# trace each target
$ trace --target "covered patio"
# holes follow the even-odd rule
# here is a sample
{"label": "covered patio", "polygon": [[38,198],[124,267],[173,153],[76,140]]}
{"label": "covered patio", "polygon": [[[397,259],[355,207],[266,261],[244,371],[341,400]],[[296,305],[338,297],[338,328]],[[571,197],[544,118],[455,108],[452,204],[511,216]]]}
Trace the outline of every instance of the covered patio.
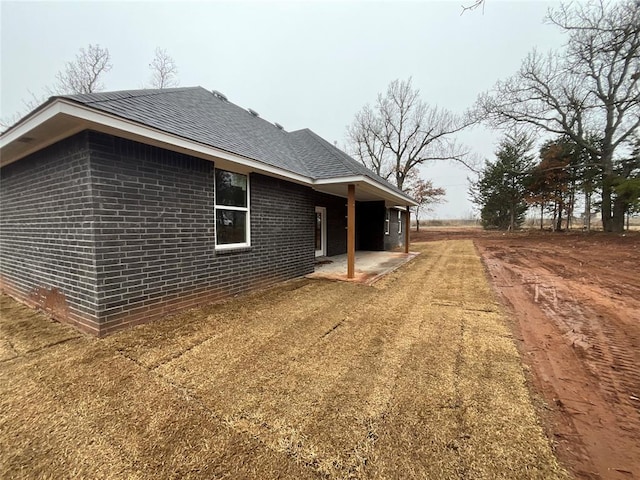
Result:
{"label": "covered patio", "polygon": [[[340,234],[341,214],[331,224],[326,220],[332,209],[321,203],[316,204],[316,265],[330,265],[324,269],[317,269],[312,275],[321,274],[329,278],[355,280],[365,283],[390,269],[396,269],[395,262],[405,263],[401,261],[410,257],[410,207],[416,205],[415,200],[393,186],[373,182],[366,176],[357,178],[334,179],[330,182],[319,181],[315,187],[316,191],[337,198],[346,198],[346,214],[343,218],[346,222],[344,233]],[[327,232],[328,228],[335,228],[336,238],[341,237],[346,240],[343,249],[327,249]],[[390,235],[390,209],[397,212],[397,229],[394,234],[403,240],[393,245],[387,245]],[[392,252],[393,248],[403,246],[404,254]],[[341,208],[337,206],[333,212],[340,212]],[[331,256],[327,261],[327,255]]]}
{"label": "covered patio", "polygon": [[321,278],[334,280],[353,281],[370,285],[389,273],[394,271],[417,256],[419,252],[411,252],[405,253],[401,252],[379,251],[355,251],[355,268],[352,278],[348,274],[348,269],[349,255],[345,254],[328,257],[317,257],[316,262],[315,272],[306,276],[308,278]]}

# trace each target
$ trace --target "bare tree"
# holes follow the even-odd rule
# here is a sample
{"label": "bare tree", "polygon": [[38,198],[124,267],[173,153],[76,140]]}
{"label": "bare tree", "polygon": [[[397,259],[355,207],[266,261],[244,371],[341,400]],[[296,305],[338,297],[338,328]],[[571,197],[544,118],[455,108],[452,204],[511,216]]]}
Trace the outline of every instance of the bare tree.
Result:
{"label": "bare tree", "polygon": [[469,153],[454,141],[452,135],[470,125],[472,121],[458,116],[447,110],[429,106],[420,99],[419,90],[412,88],[410,77],[407,81],[395,80],[389,85],[385,94],[379,94],[376,103],[373,107],[368,105],[356,114],[354,121],[346,130],[352,153],[366,166],[382,177],[394,181],[398,188],[402,189],[406,179],[413,169],[429,160],[455,160],[465,163]]}
{"label": "bare tree", "polygon": [[417,204],[413,209],[415,214],[416,224],[416,231],[419,232],[420,224],[420,212],[431,211],[435,205],[445,202],[446,191],[443,188],[434,186],[432,181],[423,179],[416,176],[415,180],[411,180],[411,184],[408,190],[409,194],[416,200]]}
{"label": "bare tree", "polygon": [[166,50],[159,47],[155,48],[155,57],[149,65],[149,67],[152,71],[151,86],[158,89],[169,88],[178,86],[179,82],[177,78],[178,69],[174,60],[167,52]]}
{"label": "bare tree", "polygon": [[[520,69],[513,77],[497,83],[491,92],[481,95],[477,103],[479,114],[495,126],[506,127],[522,124],[556,134],[565,135],[592,154],[601,169],[602,220],[605,231],[623,231],[625,205],[617,201],[612,188],[615,166],[614,153],[640,125],[640,3],[635,0],[611,3],[597,2],[564,5],[548,13],[547,20],[567,34],[567,43],[563,51],[542,55],[534,51],[524,61]],[[594,134],[599,139],[598,143],[593,141]]]}
{"label": "bare tree", "polygon": [[110,55],[108,49],[103,48],[99,45],[95,45],[90,44],[87,49],[81,48],[74,61],[66,63],[65,69],[56,75],[58,82],[56,89],[58,93],[79,94],[84,94],[102,90],[104,87],[100,80],[103,75],[111,70]]}
{"label": "bare tree", "polygon": [[57,82],[53,85],[46,85],[39,95],[29,90],[29,98],[22,100],[25,110],[0,119],[0,128],[5,129],[10,127],[22,118],[28,112],[33,110],[45,102],[49,97],[57,95],[90,93],[101,90],[105,87],[100,81],[103,74],[111,70],[110,55],[108,49],[95,45],[90,44],[87,49],[81,48],[74,61],[66,63],[63,71],[59,71],[56,75]]}
{"label": "bare tree", "polygon": [[24,111],[17,111],[10,115],[3,116],[0,120],[0,130],[3,131],[17,123],[25,114],[25,113],[33,110],[46,101],[48,97],[54,94],[52,89],[49,87],[45,87],[44,93],[38,95],[29,89],[28,91],[30,98],[22,100]]}

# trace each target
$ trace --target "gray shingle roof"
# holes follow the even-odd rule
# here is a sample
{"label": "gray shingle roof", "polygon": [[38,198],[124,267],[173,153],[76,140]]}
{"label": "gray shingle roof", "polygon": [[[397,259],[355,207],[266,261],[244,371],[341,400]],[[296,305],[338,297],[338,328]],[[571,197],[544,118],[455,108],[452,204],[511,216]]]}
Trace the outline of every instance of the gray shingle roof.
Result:
{"label": "gray shingle roof", "polygon": [[222,99],[202,87],[189,87],[157,90],[136,90],[61,96],[97,110],[109,113],[169,133],[313,179],[327,179],[359,175],[363,175],[404,196],[404,193],[316,134],[309,129],[287,132],[267,121],[228,101]]}

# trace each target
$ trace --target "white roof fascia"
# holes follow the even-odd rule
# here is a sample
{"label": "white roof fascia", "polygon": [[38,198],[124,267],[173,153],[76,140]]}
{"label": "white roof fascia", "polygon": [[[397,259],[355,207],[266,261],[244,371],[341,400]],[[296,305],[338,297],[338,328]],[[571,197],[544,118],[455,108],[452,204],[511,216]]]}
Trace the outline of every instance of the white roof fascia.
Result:
{"label": "white roof fascia", "polygon": [[43,123],[49,120],[61,112],[61,105],[54,101],[53,103],[39,112],[12,128],[2,133],[0,137],[0,148],[2,148],[28,133],[33,129]]}
{"label": "white roof fascia", "polygon": [[253,170],[261,171],[290,179],[298,183],[312,184],[311,178],[238,155],[166,132],[104,112],[97,111],[91,108],[64,101],[63,113],[69,114],[93,123],[99,124],[145,138],[202,154],[233,162]]}
{"label": "white roof fascia", "polygon": [[314,185],[321,185],[365,183],[397,199],[401,198],[412,206],[418,205],[415,201],[406,196],[401,195],[391,189],[380,183],[376,182],[372,179],[363,175],[357,175],[355,176],[337,177],[333,178],[319,179],[313,182]]}
{"label": "white roof fascia", "polygon": [[99,125],[111,129],[124,132],[135,137],[144,138],[159,143],[198,153],[209,157],[213,157],[235,163],[249,169],[263,172],[299,183],[310,185],[314,182],[311,178],[257,161],[169,133],[123,118],[63,99],[56,99],[53,103],[36,114],[23,123],[4,133],[0,139],[0,149],[16,140],[41,124],[51,119],[56,115],[61,114],[77,118],[93,125]]}
{"label": "white roof fascia", "polygon": [[9,130],[0,135],[0,149],[28,134],[31,130],[61,114],[80,119],[91,125],[97,125],[118,131],[125,132],[131,136],[147,139],[161,144],[170,145],[185,151],[191,151],[210,158],[216,158],[235,163],[251,170],[259,171],[302,184],[314,186],[356,183],[365,183],[393,198],[405,200],[413,206],[418,205],[408,197],[402,195],[364,175],[358,175],[320,179],[315,180],[309,177],[295,173],[235,154],[169,133],[105,112],[62,98],[57,98],[52,103]]}

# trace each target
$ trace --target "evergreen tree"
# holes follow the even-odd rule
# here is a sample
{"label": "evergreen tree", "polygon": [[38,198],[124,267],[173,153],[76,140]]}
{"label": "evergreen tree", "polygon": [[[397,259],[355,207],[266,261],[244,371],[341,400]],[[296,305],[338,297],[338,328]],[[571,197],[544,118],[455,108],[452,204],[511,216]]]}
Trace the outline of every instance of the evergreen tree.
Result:
{"label": "evergreen tree", "polygon": [[486,161],[485,166],[477,181],[473,183],[470,192],[472,201],[481,208],[481,222],[484,228],[494,228],[513,231],[523,223],[528,206],[525,199],[530,179],[530,173],[533,167],[533,157],[530,152],[532,145],[532,141],[526,134],[516,133],[505,136],[496,153],[496,158],[494,162]]}
{"label": "evergreen tree", "polygon": [[[600,1],[562,3],[557,7],[550,9],[547,19],[567,36],[567,43],[562,49],[546,54],[534,51],[525,58],[518,72],[508,79],[497,82],[492,91],[481,95],[477,103],[478,115],[494,126],[505,127],[525,126],[553,134],[565,135],[591,154],[599,169],[598,185],[602,223],[605,231],[618,232],[623,230],[626,199],[615,192],[617,177],[621,177],[621,171],[616,169],[616,160],[625,149],[625,144],[640,126],[640,1],[636,0]],[[598,138],[598,142],[592,142],[594,132]]]}
{"label": "evergreen tree", "polygon": [[615,170],[616,176],[613,180],[612,184],[617,204],[622,208],[627,216],[627,228],[629,216],[640,213],[640,135],[635,135],[630,142],[633,149],[631,154],[628,158],[617,163]]}

